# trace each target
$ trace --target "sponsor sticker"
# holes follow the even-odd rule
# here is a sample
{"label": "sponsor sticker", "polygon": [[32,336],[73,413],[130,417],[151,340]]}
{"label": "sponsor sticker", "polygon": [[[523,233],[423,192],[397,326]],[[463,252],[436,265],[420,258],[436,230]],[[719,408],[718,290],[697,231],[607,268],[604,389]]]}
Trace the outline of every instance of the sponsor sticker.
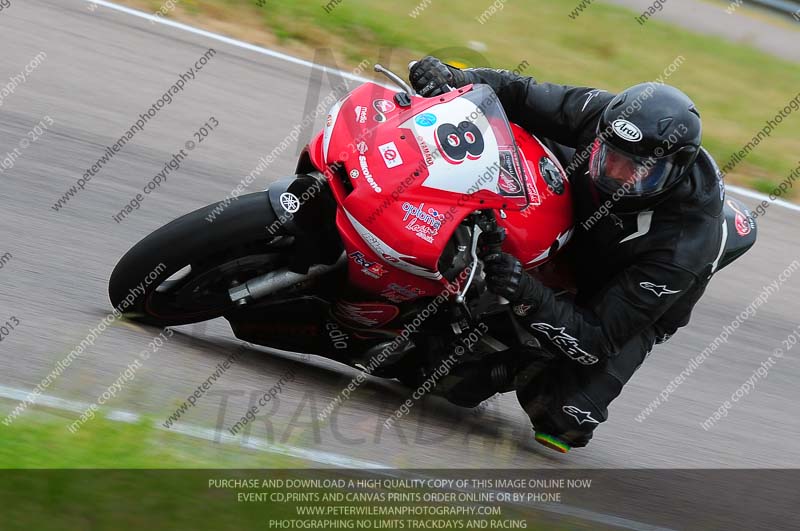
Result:
{"label": "sponsor sticker", "polygon": [[498,180],[498,189],[501,195],[508,196],[524,196],[523,187],[519,175],[514,155],[511,151],[502,150],[499,152],[500,158],[500,174]]}
{"label": "sponsor sticker", "polygon": [[419,125],[423,127],[429,127],[435,125],[437,121],[437,117],[431,113],[422,113],[415,118],[415,122]]}
{"label": "sponsor sticker", "polygon": [[420,149],[424,159],[427,166],[432,166],[434,163],[434,159],[431,150],[429,146],[422,136],[416,136]]}
{"label": "sponsor sticker", "polygon": [[373,262],[366,259],[365,255],[359,251],[355,251],[348,256],[353,260],[353,262],[362,267],[361,272],[367,276],[375,279],[379,279],[389,272],[384,266],[377,262]]}
{"label": "sponsor sticker", "polygon": [[422,295],[424,292],[418,288],[408,285],[404,286],[394,283],[390,283],[384,290],[381,295],[389,300],[397,303],[404,302],[415,299]]}
{"label": "sponsor sticker", "polygon": [[396,109],[396,105],[391,101],[384,99],[378,99],[373,102],[373,106],[377,111],[381,113],[386,114],[390,113]]}
{"label": "sponsor sticker", "polygon": [[340,328],[338,323],[334,321],[330,321],[324,326],[333,347],[338,350],[346,350],[349,346],[348,342],[350,338],[349,335]]}
{"label": "sponsor sticker", "polygon": [[368,109],[364,106],[356,106],[354,110],[357,123],[364,124],[367,120],[367,115]]}
{"label": "sponsor sticker", "polygon": [[402,221],[408,223],[404,228],[414,233],[420,238],[429,243],[433,243],[434,238],[437,234],[442,225],[445,216],[441,214],[434,208],[429,207],[426,211],[425,204],[421,203],[417,206],[408,202],[404,202],[401,209],[406,213]]}
{"label": "sponsor sticker", "polygon": [[365,303],[354,303],[346,301],[339,301],[333,311],[335,317],[343,323],[356,327],[379,327],[389,323],[399,314],[399,309],[395,306],[388,304],[364,302]]}
{"label": "sponsor sticker", "polygon": [[395,143],[393,141],[380,146],[378,148],[386,165],[390,169],[399,166],[403,164],[403,160]]}
{"label": "sponsor sticker", "polygon": [[363,154],[359,156],[359,160],[361,168],[362,173],[367,182],[373,190],[377,193],[381,193],[382,189],[377,183],[374,179],[367,164],[367,157]]}
{"label": "sponsor sticker", "polygon": [[513,179],[509,173],[504,170],[501,170],[498,182],[498,187],[503,194],[504,195],[519,195],[521,191],[521,187],[517,181]]}

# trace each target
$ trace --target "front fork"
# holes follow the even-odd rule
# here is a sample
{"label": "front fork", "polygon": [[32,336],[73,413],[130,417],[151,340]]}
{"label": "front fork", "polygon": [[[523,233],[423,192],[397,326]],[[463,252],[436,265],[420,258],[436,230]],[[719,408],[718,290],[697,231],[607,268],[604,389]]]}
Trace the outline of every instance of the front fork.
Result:
{"label": "front fork", "polygon": [[271,236],[277,235],[293,239],[291,260],[287,268],[257,277],[229,290],[230,299],[240,306],[267,297],[301,282],[320,277],[344,266],[346,262],[343,245],[335,224],[336,204],[324,176],[299,174],[292,178],[281,180],[271,184],[267,191],[276,220],[264,230]]}

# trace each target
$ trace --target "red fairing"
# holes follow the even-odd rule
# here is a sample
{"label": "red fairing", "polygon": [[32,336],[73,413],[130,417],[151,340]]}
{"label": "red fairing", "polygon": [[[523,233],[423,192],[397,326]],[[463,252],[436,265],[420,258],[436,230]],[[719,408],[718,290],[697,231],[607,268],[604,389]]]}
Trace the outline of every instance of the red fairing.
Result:
{"label": "red fairing", "polygon": [[504,248],[519,257],[528,268],[548,260],[552,251],[566,243],[571,234],[572,214],[569,187],[557,162],[535,138],[517,126],[510,126],[494,93],[486,85],[468,86],[437,98],[411,97],[411,106],[401,107],[394,99],[396,92],[368,82],[334,105],[327,118],[325,130],[308,145],[312,164],[326,174],[339,208],[336,222],[349,258],[349,279],[355,287],[395,303],[441,294],[447,283],[438,270],[438,261],[455,230],[466,216],[478,209],[496,209],[498,222],[507,229],[508,237]]}
{"label": "red fairing", "polygon": [[498,222],[507,231],[507,238],[503,247],[505,251],[516,256],[528,269],[544,264],[571,239],[573,231],[573,207],[570,192],[570,186],[563,169],[554,155],[532,135],[519,126],[512,124],[514,135],[525,162],[528,176],[527,183],[530,205],[523,211],[505,211],[506,218],[498,215]]}

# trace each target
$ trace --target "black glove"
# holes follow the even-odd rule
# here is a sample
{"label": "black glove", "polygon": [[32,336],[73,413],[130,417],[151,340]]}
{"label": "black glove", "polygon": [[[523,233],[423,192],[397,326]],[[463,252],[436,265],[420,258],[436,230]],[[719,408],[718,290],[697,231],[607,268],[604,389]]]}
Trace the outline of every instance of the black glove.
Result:
{"label": "black glove", "polygon": [[491,228],[486,227],[484,231],[480,234],[478,242],[478,256],[482,258],[482,257],[503,252],[502,251],[502,245],[506,238],[506,233],[505,229],[494,224]]}
{"label": "black glove", "polygon": [[488,289],[494,293],[505,298],[513,304],[522,303],[529,305],[535,309],[540,304],[540,286],[539,282],[526,273],[522,265],[517,258],[507,253],[493,253],[483,258],[484,270]]}
{"label": "black glove", "polygon": [[409,79],[414,89],[423,97],[430,97],[437,96],[445,92],[447,85],[456,88],[466,85],[466,76],[461,70],[443,63],[439,59],[429,56],[415,64],[410,70]]}

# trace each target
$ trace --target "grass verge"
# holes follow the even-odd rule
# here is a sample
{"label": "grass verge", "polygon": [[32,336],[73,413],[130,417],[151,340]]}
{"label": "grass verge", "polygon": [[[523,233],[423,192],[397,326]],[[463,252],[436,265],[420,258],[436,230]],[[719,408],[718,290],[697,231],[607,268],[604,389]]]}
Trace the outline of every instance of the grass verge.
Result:
{"label": "grass verge", "polygon": [[27,413],[8,427],[2,427],[2,443],[0,447],[0,469],[22,468],[31,469],[82,468],[88,469],[105,468],[125,469],[172,468],[194,469],[207,468],[305,468],[309,463],[297,459],[246,449],[230,444],[218,444],[154,428],[153,421],[144,419],[134,424],[113,421],[98,417],[87,423],[73,435],[66,429],[76,415],[64,416],[36,410]]}
{"label": "grass verge", "polygon": [[[306,487],[285,485],[277,488],[260,483],[266,480],[307,481],[364,479],[359,471],[303,469],[308,463],[262,452],[252,452],[236,446],[216,444],[158,430],[148,421],[131,424],[96,418],[73,436],[67,430],[65,417],[36,410],[3,430],[0,451],[0,527],[5,531],[41,530],[50,531],[141,529],[210,529],[217,530],[262,529],[410,529],[409,520],[436,519],[451,529],[473,529],[470,519],[488,520],[486,529],[500,529],[490,521],[523,520],[530,531],[587,528],[580,524],[554,521],[552,516],[502,506],[500,515],[486,516],[399,517],[340,512],[378,507],[383,503],[345,499],[345,494],[355,491],[376,494],[391,492],[379,488],[355,488],[325,485]],[[316,516],[302,513],[300,507],[331,509],[330,515]],[[228,487],[220,481],[231,480],[259,481],[256,485]],[[422,502],[418,505],[439,506],[443,504]],[[304,525],[295,528],[290,520]]]}

